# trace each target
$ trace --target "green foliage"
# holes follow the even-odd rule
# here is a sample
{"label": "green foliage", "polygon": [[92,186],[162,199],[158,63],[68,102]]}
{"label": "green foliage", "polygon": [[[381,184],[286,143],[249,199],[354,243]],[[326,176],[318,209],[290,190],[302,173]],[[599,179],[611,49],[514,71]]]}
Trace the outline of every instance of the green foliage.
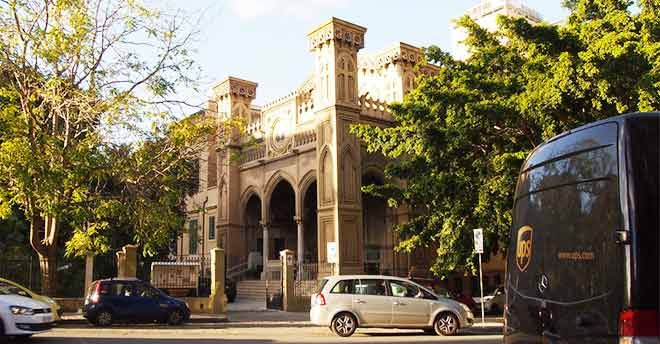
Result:
{"label": "green foliage", "polygon": [[[206,139],[217,132],[217,125],[212,118],[197,115],[156,130],[153,136],[135,144],[107,145],[104,150],[104,156],[108,163],[107,173],[96,187],[100,191],[87,198],[86,203],[91,206],[79,209],[81,213],[72,237],[66,244],[66,252],[68,256],[84,256],[88,253],[104,253],[130,242],[141,246],[144,255],[151,256],[168,245],[184,227],[185,217],[185,197],[196,191],[198,184],[198,154],[206,143]],[[128,238],[128,241],[113,243],[111,239],[118,236]]]}
{"label": "green foliage", "polygon": [[391,159],[386,169],[387,184],[365,186],[364,191],[386,197],[390,206],[406,205],[414,213],[409,223],[396,226],[403,240],[398,249],[411,250],[417,247],[437,247],[437,258],[432,270],[440,276],[457,269],[474,270],[476,261],[473,253],[472,228],[484,227],[486,249],[492,253],[504,251],[512,218],[511,208],[518,171],[527,154],[538,144],[564,131],[592,121],[626,112],[660,110],[660,2],[653,0],[639,1],[639,12],[632,13],[630,1],[604,0],[573,0],[565,2],[572,12],[566,23],[559,25],[531,25],[523,19],[499,18],[500,29],[496,32],[487,32],[466,16],[457,22],[470,33],[465,42],[471,54],[466,61],[455,61],[435,46],[427,49],[428,60],[441,66],[439,74],[420,77],[417,88],[409,93],[403,102],[390,107],[397,123],[394,127],[384,128],[363,125],[352,128],[353,133],[360,137],[370,152],[378,152]]}
{"label": "green foliage", "polygon": [[[183,145],[205,141],[208,125],[176,124],[175,107],[183,103],[173,98],[175,91],[181,87],[193,88],[198,71],[189,55],[190,33],[184,31],[182,18],[165,14],[147,7],[134,0],[67,0],[63,1],[7,0],[0,7],[0,217],[8,217],[17,206],[31,224],[31,244],[41,257],[56,259],[58,239],[63,230],[73,232],[66,253],[78,256],[93,252],[104,252],[112,248],[111,233],[117,230],[133,231],[131,237],[148,252],[154,252],[154,245],[162,244],[164,235],[182,222],[180,208],[184,193],[178,192],[188,185],[189,173],[185,166],[195,159]],[[116,144],[137,138],[137,144]],[[153,129],[145,129],[150,122],[155,123]],[[118,133],[123,136],[118,140],[112,135]]]}

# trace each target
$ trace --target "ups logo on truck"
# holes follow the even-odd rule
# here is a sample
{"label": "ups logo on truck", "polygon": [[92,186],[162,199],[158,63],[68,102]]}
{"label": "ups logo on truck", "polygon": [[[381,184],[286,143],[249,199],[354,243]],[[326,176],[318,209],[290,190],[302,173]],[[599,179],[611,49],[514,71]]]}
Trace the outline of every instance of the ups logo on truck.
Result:
{"label": "ups logo on truck", "polygon": [[532,235],[533,231],[532,227],[528,226],[522,226],[518,231],[517,237],[516,256],[516,264],[518,268],[521,272],[525,271],[528,267],[531,261],[532,253]]}

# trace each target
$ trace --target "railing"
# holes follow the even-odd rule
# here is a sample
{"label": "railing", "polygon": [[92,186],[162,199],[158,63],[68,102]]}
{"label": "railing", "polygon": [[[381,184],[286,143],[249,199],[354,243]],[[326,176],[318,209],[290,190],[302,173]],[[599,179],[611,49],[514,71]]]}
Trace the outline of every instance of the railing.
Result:
{"label": "railing", "polygon": [[265,145],[264,144],[260,144],[254,147],[251,147],[242,152],[240,160],[241,164],[243,164],[258,160],[264,158],[266,153]]}
{"label": "railing", "polygon": [[371,98],[367,96],[363,96],[359,98],[359,104],[361,107],[361,113],[366,116],[381,120],[389,121],[393,121],[393,117],[391,115],[388,110],[388,103],[380,100]]}
{"label": "railing", "polygon": [[280,260],[270,260],[268,261],[267,270],[267,275],[266,273],[267,280],[272,281],[281,281],[282,277],[282,264]]}
{"label": "railing", "polygon": [[248,263],[244,262],[227,269],[226,276],[227,278],[236,281],[238,281],[243,280],[249,270],[248,267]]}
{"label": "railing", "polygon": [[297,147],[305,145],[311,143],[316,142],[317,139],[316,130],[314,129],[310,130],[304,131],[294,134],[294,147]]}
{"label": "railing", "polygon": [[152,261],[149,265],[150,273],[148,277],[153,285],[169,294],[180,297],[187,296],[208,296],[210,293],[211,277],[210,273],[211,263],[210,256],[206,255],[189,255],[174,258],[170,260]]}
{"label": "railing", "polygon": [[38,258],[31,256],[18,259],[8,259],[0,256],[0,277],[14,281],[23,285],[32,290],[41,291],[41,276]]}

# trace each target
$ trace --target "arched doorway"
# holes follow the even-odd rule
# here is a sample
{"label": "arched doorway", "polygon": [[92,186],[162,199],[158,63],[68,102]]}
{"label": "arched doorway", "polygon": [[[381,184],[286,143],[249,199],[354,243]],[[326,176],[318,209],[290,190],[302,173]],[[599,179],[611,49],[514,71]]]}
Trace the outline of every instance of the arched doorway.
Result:
{"label": "arched doorway", "polygon": [[[263,232],[261,224],[261,199],[256,194],[252,194],[246,203],[244,217],[244,225],[243,229],[244,233],[244,242],[246,255],[245,259],[245,263],[247,263],[248,277],[253,278],[259,278],[262,269],[263,261],[262,257],[263,253]],[[228,263],[228,269],[234,267]]]}
{"label": "arched doorway", "polygon": [[297,230],[295,220],[295,192],[291,184],[284,180],[280,180],[273,190],[268,204],[269,208],[269,253],[268,260],[279,260],[279,252],[285,249],[297,250]]}
{"label": "arched doorway", "polygon": [[[363,218],[364,258],[364,270],[366,274],[382,274],[389,275],[396,274],[395,267],[394,234],[392,230],[391,211],[387,206],[385,199],[368,194],[362,193]],[[368,173],[362,177],[362,185],[369,185],[374,184],[379,185],[383,184],[382,178],[372,173]]]}
{"label": "arched doorway", "polygon": [[302,208],[303,234],[304,245],[303,262],[308,263],[316,263],[318,260],[318,235],[317,212],[317,184],[315,180],[309,185],[304,194]]}

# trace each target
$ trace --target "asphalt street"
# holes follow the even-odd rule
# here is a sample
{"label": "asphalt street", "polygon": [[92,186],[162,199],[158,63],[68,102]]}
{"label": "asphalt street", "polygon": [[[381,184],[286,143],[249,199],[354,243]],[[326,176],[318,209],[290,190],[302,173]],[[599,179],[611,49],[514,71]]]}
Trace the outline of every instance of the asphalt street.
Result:
{"label": "asphalt street", "polygon": [[445,343],[501,343],[501,327],[477,327],[463,330],[459,335],[448,337],[426,335],[422,331],[410,330],[359,329],[351,338],[337,337],[327,329],[301,324],[228,323],[221,326],[186,326],[174,328],[165,326],[140,326],[122,325],[102,329],[82,326],[82,327],[57,328],[50,332],[37,335],[25,342],[36,343],[99,344],[178,344],[191,343],[200,344],[223,343],[252,344],[287,343]]}
{"label": "asphalt street", "polygon": [[188,329],[184,328],[142,328],[119,327],[108,329],[84,328],[60,328],[47,333],[38,335],[29,340],[30,343],[104,344],[118,343],[129,344],[177,344],[191,343],[200,344],[223,343],[252,344],[287,343],[425,343],[429,342],[440,343],[501,343],[501,336],[498,329],[484,329],[465,331],[457,336],[443,337],[427,335],[420,331],[406,330],[395,330],[361,329],[353,336],[349,338],[340,338],[331,333],[328,329],[313,327],[260,327],[201,328]]}
{"label": "asphalt street", "polygon": [[36,335],[26,343],[95,344],[197,344],[226,343],[249,344],[294,343],[502,343],[502,324],[499,318],[489,318],[486,325],[479,324],[471,328],[461,330],[458,335],[449,337],[428,335],[418,330],[374,329],[360,329],[350,338],[341,338],[331,333],[329,329],[310,325],[307,313],[234,311],[229,313],[230,322],[210,324],[190,324],[178,327],[172,327],[165,325],[115,325],[109,328],[97,328],[86,324],[62,325],[49,332]]}

